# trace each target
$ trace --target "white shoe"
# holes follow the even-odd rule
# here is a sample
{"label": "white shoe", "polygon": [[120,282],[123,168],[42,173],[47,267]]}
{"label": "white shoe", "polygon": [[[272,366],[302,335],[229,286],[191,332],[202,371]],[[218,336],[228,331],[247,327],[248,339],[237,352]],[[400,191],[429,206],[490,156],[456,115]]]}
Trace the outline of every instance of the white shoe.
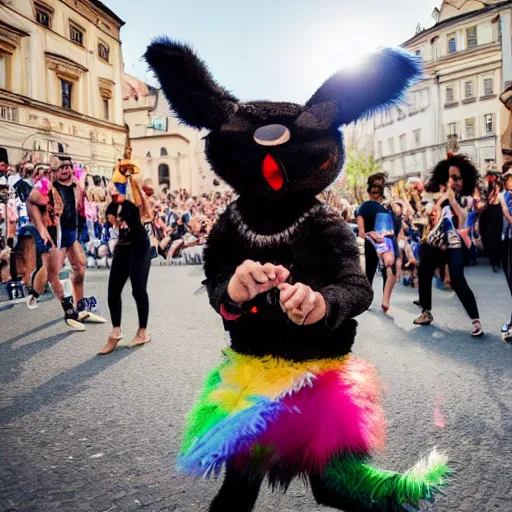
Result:
{"label": "white shoe", "polygon": [[26,304],[29,310],[34,310],[38,307],[38,303],[37,298],[31,294],[27,296],[26,300]]}

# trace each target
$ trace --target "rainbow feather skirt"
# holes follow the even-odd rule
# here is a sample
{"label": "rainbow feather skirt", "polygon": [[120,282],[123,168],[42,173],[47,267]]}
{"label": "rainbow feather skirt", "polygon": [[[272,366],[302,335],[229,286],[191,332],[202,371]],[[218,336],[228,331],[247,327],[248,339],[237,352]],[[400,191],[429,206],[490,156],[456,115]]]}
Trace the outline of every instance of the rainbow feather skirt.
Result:
{"label": "rainbow feather skirt", "polygon": [[250,466],[264,472],[276,467],[289,475],[314,471],[323,474],[332,458],[342,454],[364,455],[383,446],[385,429],[383,412],[380,403],[381,393],[373,366],[351,355],[336,359],[324,359],[301,362],[295,362],[273,357],[255,358],[226,349],[224,362],[209,374],[198,402],[189,415],[181,454],[178,460],[178,468],[187,473],[200,476],[218,475],[227,462]]}

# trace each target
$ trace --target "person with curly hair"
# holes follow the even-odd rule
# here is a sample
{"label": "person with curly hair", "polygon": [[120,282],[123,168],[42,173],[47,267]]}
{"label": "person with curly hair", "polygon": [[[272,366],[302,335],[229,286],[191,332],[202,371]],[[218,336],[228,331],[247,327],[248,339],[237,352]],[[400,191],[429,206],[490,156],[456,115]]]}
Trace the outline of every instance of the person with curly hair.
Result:
{"label": "person with curly hair", "polygon": [[464,227],[466,214],[461,205],[462,197],[471,195],[476,187],[478,176],[478,171],[467,157],[460,155],[448,155],[448,158],[438,163],[432,173],[428,187],[428,191],[441,194],[434,207],[437,213],[438,222],[431,231],[426,241],[420,248],[419,265],[418,270],[420,303],[422,310],[421,315],[413,323],[417,325],[428,325],[433,322],[432,309],[432,280],[436,268],[447,264],[449,270],[452,287],[472,321],[473,326],[472,337],[480,337],[484,334],[475,297],[466,280],[464,273],[463,248],[463,241],[459,232]]}

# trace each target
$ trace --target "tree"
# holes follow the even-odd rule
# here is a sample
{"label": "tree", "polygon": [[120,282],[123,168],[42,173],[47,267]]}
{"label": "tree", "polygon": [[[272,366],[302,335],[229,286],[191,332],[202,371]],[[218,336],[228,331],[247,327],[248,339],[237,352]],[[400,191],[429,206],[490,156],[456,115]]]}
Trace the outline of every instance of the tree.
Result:
{"label": "tree", "polygon": [[348,199],[352,202],[356,202],[361,203],[363,199],[368,177],[371,175],[382,171],[380,167],[373,156],[359,149],[347,150],[345,165],[342,172],[331,188],[334,195],[344,197]]}

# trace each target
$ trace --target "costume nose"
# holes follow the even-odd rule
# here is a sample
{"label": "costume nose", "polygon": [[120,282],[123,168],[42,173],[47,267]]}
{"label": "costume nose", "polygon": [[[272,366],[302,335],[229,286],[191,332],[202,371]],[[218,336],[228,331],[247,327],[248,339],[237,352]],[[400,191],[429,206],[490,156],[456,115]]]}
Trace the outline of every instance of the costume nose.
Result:
{"label": "costume nose", "polygon": [[278,124],[271,124],[258,128],[254,133],[254,139],[257,144],[264,146],[276,146],[281,145],[289,141],[291,136],[290,130],[286,126]]}

